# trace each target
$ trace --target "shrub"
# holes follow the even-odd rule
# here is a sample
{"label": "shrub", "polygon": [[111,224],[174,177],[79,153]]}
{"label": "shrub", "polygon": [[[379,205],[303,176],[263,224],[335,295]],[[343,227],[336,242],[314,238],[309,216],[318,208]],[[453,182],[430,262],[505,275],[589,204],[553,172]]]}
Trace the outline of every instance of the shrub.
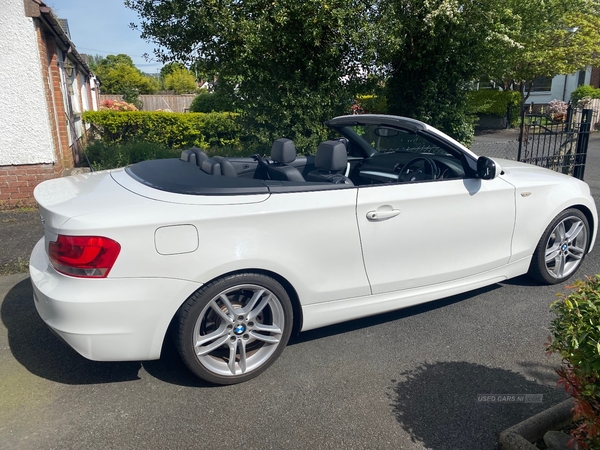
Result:
{"label": "shrub", "polygon": [[139,109],[135,105],[126,101],[114,100],[105,100],[100,103],[99,108],[101,110],[124,111],[136,111]]}
{"label": "shrub", "polygon": [[135,88],[129,87],[123,87],[122,92],[123,101],[124,101],[136,107],[134,110],[141,110],[143,107],[143,102],[140,101],[139,96],[139,90]]}
{"label": "shrub", "polygon": [[577,426],[571,433],[583,449],[600,449],[600,275],[585,281],[574,282],[575,291],[552,304],[551,309],[557,316],[551,323],[550,328],[552,335],[548,351],[560,354],[563,360],[563,366],[557,371],[560,377],[559,383],[563,385],[566,391],[575,398],[574,416]]}
{"label": "shrub", "polygon": [[111,145],[101,141],[96,141],[91,143],[86,147],[85,152],[93,169],[100,170],[116,168],[146,160],[179,157],[181,152],[180,150],[173,150],[157,143],[143,142],[132,142]]}
{"label": "shrub", "polygon": [[509,112],[511,126],[518,126],[520,119],[521,94],[516,91],[502,91],[485,89],[471,92],[469,98],[471,108],[474,113],[481,114],[488,114],[500,117],[506,117]]}
{"label": "shrub", "polygon": [[596,98],[600,98],[600,88],[595,88],[591,86],[587,85],[583,85],[576,88],[571,94],[571,103],[575,105],[584,97],[589,97],[593,99]]}
{"label": "shrub", "polygon": [[93,125],[102,142],[109,145],[138,141],[143,141],[159,144],[167,148],[179,149],[194,146],[204,149],[217,148],[238,148],[240,144],[240,128],[235,114],[227,113],[181,113],[137,111],[121,112],[104,110],[102,111],[86,111],[83,115],[84,121]]}
{"label": "shrub", "polygon": [[369,95],[360,95],[356,97],[356,101],[353,105],[353,110],[355,105],[363,112],[360,113],[375,114],[386,114],[387,110],[387,102],[385,96]]}
{"label": "shrub", "polygon": [[231,99],[221,92],[217,92],[211,93],[206,90],[202,90],[193,100],[190,106],[190,112],[199,112],[204,113],[233,111],[234,109]]}
{"label": "shrub", "polygon": [[[115,144],[110,144],[100,141],[94,141],[86,147],[85,152],[92,168],[96,170],[114,169],[147,160],[171,158],[179,158],[181,154],[181,149],[170,149],[163,145],[149,142],[133,141],[125,143]],[[220,147],[206,150],[209,156],[249,156],[252,152],[232,147]]]}

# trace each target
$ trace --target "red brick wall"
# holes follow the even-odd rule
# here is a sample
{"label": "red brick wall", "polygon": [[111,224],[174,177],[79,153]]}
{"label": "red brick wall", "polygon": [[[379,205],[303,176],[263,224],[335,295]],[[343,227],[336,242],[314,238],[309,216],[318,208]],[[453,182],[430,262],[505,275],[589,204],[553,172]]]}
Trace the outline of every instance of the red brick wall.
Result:
{"label": "red brick wall", "polygon": [[44,164],[0,166],[0,208],[34,205],[33,190],[41,181],[63,176],[64,172],[74,166],[74,160],[71,148],[68,142],[65,107],[60,84],[60,77],[55,39],[53,34],[44,30],[37,21],[36,34],[45,95],[49,113],[50,128],[55,159],[55,164]]}
{"label": "red brick wall", "polygon": [[35,201],[32,195],[34,188],[42,181],[58,177],[62,175],[62,167],[52,164],[38,164],[34,165],[0,166],[0,208],[35,205]]}
{"label": "red brick wall", "polygon": [[54,51],[54,44],[51,36],[45,36],[39,25],[36,28],[37,41],[40,58],[40,62],[42,73],[42,78],[47,106],[48,106],[50,127],[56,162],[62,159],[60,156],[61,141],[59,137],[58,130],[57,117],[53,112],[55,111],[54,107],[53,90],[54,92],[53,79],[49,69],[52,59],[51,53],[49,51],[46,39],[50,39]]}
{"label": "red brick wall", "polygon": [[63,98],[63,94],[61,88],[61,81],[58,63],[58,55],[55,44],[54,38],[51,34],[47,34],[44,38],[47,50],[47,58],[52,86],[52,96],[51,100],[53,104],[50,111],[54,111],[57,124],[59,145],[57,148],[58,152],[57,159],[64,168],[72,168],[74,164],[73,154],[69,144],[67,124],[67,117],[65,109],[65,102]]}

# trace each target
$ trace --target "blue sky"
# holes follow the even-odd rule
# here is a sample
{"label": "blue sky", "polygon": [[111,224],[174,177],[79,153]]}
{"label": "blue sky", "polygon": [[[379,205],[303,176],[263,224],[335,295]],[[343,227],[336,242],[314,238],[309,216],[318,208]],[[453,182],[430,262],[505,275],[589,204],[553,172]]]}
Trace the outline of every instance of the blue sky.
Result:
{"label": "blue sky", "polygon": [[105,55],[123,53],[129,55],[140,70],[147,73],[155,73],[163,66],[158,61],[146,61],[142,56],[145,52],[154,57],[153,46],[140,38],[140,33],[129,28],[130,22],[139,22],[136,13],[124,6],[123,0],[43,0],[52,9],[57,17],[67,19],[72,40],[79,53]]}

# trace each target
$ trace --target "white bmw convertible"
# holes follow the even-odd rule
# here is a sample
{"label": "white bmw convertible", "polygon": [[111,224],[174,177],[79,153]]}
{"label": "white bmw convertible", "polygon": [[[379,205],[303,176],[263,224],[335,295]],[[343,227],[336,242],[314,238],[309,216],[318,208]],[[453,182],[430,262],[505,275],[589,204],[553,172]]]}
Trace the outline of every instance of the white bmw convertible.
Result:
{"label": "white bmw convertible", "polygon": [[361,115],[334,118],[326,124],[340,137],[320,144],[314,156],[297,156],[292,140],[275,140],[270,157],[212,158],[196,148],[183,151],[181,159],[152,160],[117,169],[42,182],[35,191],[46,233],[33,250],[29,266],[37,311],[51,329],[84,357],[98,361],[157,360],[170,328],[184,362],[197,376],[216,384],[233,384],[253,378],[268,368],[282,352],[292,333],[398,309],[468,291],[527,273],[542,283],[560,283],[573,275],[595,242],[598,216],[588,185],[574,178],[531,165],[477,156],[454,140],[422,122],[395,116]]}

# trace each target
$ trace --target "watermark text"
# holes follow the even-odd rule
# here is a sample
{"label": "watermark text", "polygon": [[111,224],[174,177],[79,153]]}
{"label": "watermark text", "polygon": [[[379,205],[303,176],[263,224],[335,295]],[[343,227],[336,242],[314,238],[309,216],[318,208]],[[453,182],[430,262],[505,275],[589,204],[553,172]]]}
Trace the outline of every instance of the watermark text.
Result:
{"label": "watermark text", "polygon": [[477,402],[494,403],[542,403],[543,399],[543,394],[477,394]]}

